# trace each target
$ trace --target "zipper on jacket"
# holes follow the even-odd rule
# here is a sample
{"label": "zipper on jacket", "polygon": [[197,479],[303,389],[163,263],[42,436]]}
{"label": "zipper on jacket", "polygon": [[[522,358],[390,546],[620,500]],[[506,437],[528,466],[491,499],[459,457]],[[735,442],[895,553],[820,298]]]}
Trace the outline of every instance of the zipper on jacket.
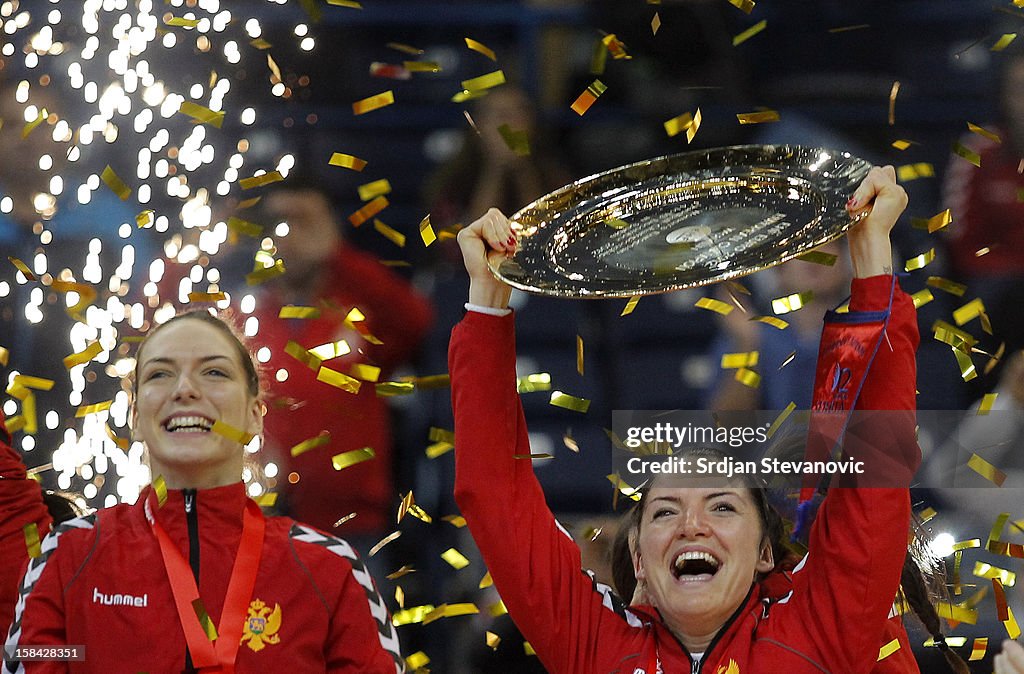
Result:
{"label": "zipper on jacket", "polygon": [[740,606],[723,625],[704,651],[703,655],[700,661],[694,660],[688,649],[683,645],[684,651],[691,662],[691,674],[700,674],[702,667],[702,663],[707,662],[710,654],[713,648],[724,634],[728,632],[729,628],[743,612],[756,585],[751,587]]}
{"label": "zipper on jacket", "polygon": [[[200,550],[199,546],[197,493],[196,489],[187,488],[183,490],[184,504],[188,536],[189,552],[189,562],[198,589],[199,579],[200,560],[199,556]],[[194,666],[188,646],[186,645],[184,674],[190,674],[197,671]]]}

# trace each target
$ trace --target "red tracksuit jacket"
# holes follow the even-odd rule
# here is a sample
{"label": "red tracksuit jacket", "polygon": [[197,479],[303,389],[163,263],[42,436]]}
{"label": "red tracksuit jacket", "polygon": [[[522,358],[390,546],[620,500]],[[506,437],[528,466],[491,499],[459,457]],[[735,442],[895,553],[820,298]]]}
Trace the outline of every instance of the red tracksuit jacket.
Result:
{"label": "red tracksuit jacket", "polygon": [[[825,500],[811,530],[809,554],[793,574],[793,593],[781,601],[762,602],[756,587],[714,640],[698,665],[650,607],[625,609],[612,592],[581,571],[579,549],[560,529],[547,507],[529,461],[513,459],[514,455],[530,454],[526,425],[515,387],[515,347],[512,316],[498,317],[470,312],[453,332],[449,355],[456,426],[456,498],[511,616],[550,672],[583,673],[681,674],[685,672],[716,674],[867,674],[875,666],[899,582],[909,527],[910,503],[907,488],[833,489]],[[899,425],[900,434],[888,441],[896,481],[907,485],[921,458],[914,436],[916,321],[912,300],[897,288],[885,335],[880,338],[871,371],[856,403],[859,409],[907,410],[912,423]],[[854,280],[849,318],[840,319],[856,330],[856,321],[884,322],[893,282],[891,276]]]}
{"label": "red tracksuit jacket", "polygon": [[[185,665],[186,644],[159,546],[143,510],[147,499],[168,536],[188,560],[190,548],[199,547],[198,589],[214,625],[219,624],[225,593],[242,532],[242,515],[247,499],[242,482],[205,490],[169,490],[164,506],[157,508],[155,493],[148,487],[135,505],[120,505],[59,525],[42,543],[42,555],[30,562],[21,586],[15,619],[8,638],[8,645],[85,645],[85,661],[67,663],[40,662],[4,663],[4,672],[181,672]],[[248,617],[265,618],[264,628],[252,631],[247,624],[237,656],[235,672],[334,672],[392,674],[405,671],[396,635],[386,608],[365,568],[347,542],[283,517],[269,517]]]}

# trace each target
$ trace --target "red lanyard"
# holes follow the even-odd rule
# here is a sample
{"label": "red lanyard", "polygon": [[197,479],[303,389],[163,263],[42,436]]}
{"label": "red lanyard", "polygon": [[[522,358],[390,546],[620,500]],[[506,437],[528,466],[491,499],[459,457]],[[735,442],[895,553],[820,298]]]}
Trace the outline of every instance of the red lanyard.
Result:
{"label": "red lanyard", "polygon": [[240,542],[229,582],[215,641],[209,639],[197,616],[193,603],[199,598],[198,588],[190,567],[183,555],[149,511],[149,502],[146,503],[150,523],[159,544],[175,601],[180,623],[195,667],[212,672],[232,674],[243,631],[259,565],[265,529],[265,521],[258,504],[247,499]]}

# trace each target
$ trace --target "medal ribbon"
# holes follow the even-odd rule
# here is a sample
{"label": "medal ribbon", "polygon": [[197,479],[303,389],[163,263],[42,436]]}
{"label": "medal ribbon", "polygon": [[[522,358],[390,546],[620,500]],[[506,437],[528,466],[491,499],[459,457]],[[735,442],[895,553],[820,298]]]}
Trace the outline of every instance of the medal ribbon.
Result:
{"label": "medal ribbon", "polygon": [[265,528],[265,521],[259,506],[248,498],[243,515],[243,528],[228,587],[215,642],[209,639],[196,614],[193,604],[200,597],[194,576],[188,562],[150,511],[147,500],[147,515],[159,545],[175,601],[180,623],[195,667],[204,671],[233,674],[236,659],[254,586],[262,550]]}

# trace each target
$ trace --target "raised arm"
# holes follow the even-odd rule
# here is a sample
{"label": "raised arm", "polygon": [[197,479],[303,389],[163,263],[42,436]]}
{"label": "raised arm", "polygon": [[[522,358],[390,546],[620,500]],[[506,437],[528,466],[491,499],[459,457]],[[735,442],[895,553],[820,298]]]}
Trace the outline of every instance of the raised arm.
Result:
{"label": "raised arm", "polygon": [[[580,550],[559,527],[546,504],[529,459],[530,445],[515,382],[515,346],[512,317],[471,310],[453,330],[449,353],[456,441],[456,478],[455,497],[508,611],[545,666],[552,672],[612,671],[617,668],[613,649],[635,632],[639,638],[639,621],[601,592],[581,569]],[[514,249],[515,241],[504,216],[494,209],[458,234],[470,279],[470,304],[499,312],[507,306],[511,288],[493,278],[486,266],[487,255],[499,256]]]}
{"label": "raised arm", "polygon": [[[808,555],[794,574],[794,606],[808,614],[800,619],[820,649],[824,663],[835,671],[868,672],[874,667],[884,632],[884,626],[898,589],[909,529],[910,505],[907,487],[921,457],[914,436],[917,329],[914,305],[892,276],[891,250],[888,235],[906,204],[906,195],[896,183],[893,167],[873,168],[848,204],[853,216],[870,208],[870,213],[850,230],[849,237],[854,273],[849,314],[829,314],[823,334],[815,390],[815,405],[830,396],[824,409],[856,409],[859,416],[870,410],[891,410],[852,420],[843,448],[868,462],[868,481],[877,486],[880,465],[891,482],[889,488],[831,488],[811,531]],[[849,380],[849,398],[836,397],[836,381],[841,386]],[[857,386],[857,371],[866,371],[862,386]],[[833,379],[833,373],[851,373],[852,377]],[[840,644],[834,636],[844,634]]]}

